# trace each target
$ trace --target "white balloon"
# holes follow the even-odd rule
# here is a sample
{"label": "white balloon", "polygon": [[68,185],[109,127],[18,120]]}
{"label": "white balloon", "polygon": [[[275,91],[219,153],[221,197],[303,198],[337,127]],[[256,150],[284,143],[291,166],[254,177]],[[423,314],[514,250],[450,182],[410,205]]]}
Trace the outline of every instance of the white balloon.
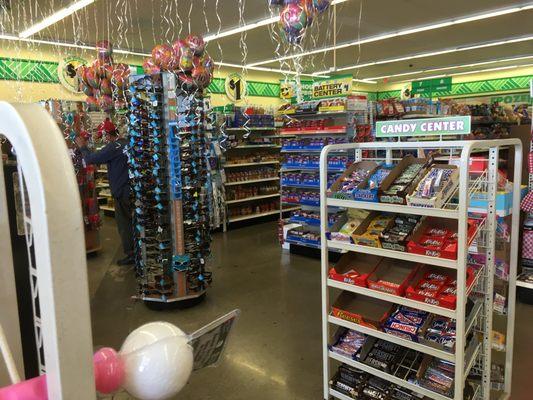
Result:
{"label": "white balloon", "polygon": [[131,395],[141,400],[163,400],[175,396],[187,383],[193,368],[193,349],[188,343],[188,337],[183,331],[168,322],[153,322],[142,326],[130,333],[122,346],[120,353],[124,360],[125,370],[125,382],[123,386]]}

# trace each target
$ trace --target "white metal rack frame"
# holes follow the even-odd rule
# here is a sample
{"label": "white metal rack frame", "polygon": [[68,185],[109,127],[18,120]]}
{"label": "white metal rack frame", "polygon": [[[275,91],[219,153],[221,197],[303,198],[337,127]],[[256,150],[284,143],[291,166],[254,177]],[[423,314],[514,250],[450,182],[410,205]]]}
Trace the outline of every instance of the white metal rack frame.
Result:
{"label": "white metal rack frame", "polygon": [[[519,231],[520,187],[522,164],[522,144],[517,138],[500,140],[470,141],[398,142],[354,143],[326,146],[320,155],[321,260],[322,318],[323,340],[323,397],[345,399],[344,395],[330,389],[329,384],[332,374],[330,367],[332,360],[340,361],[433,399],[445,400],[450,398],[348,358],[343,358],[329,351],[328,344],[332,336],[332,327],[342,326],[401,345],[407,348],[455,362],[454,400],[462,399],[466,376],[473,367],[482,371],[482,381],[475,398],[489,399],[490,391],[492,314],[493,310],[493,290],[495,263],[496,217],[496,198],[499,150],[505,146],[514,147],[515,155],[513,186],[513,209],[512,218],[509,284],[504,396],[509,395],[511,390],[514,322]],[[437,209],[332,199],[327,197],[328,154],[341,150],[355,151],[356,161],[361,160],[362,150],[384,150],[386,154],[382,161],[391,162],[393,150],[414,150],[448,150],[460,155],[461,168],[457,192],[458,202],[455,209]],[[328,228],[327,209],[332,206],[373,210],[379,211],[457,219],[458,228],[458,251],[457,260],[450,260],[356,245],[335,243],[326,239],[326,232]],[[457,273],[457,308],[452,310],[356,286],[344,284],[328,279],[329,262],[327,253],[332,249],[365,253],[454,269]],[[401,304],[456,319],[456,339],[455,352],[449,354],[431,347],[412,342],[330,316],[330,293],[332,289],[344,290],[370,297],[378,298],[396,304]],[[472,153],[479,150],[488,152],[487,184],[484,188],[487,196],[486,221],[482,228],[485,235],[486,264],[474,290],[481,293],[481,308],[478,304],[467,321],[466,319],[466,301],[471,290],[466,287],[466,278],[468,247],[467,242],[467,228],[470,194],[473,187],[478,189],[479,183],[471,180],[469,162]],[[483,341],[472,349],[465,349],[467,333],[474,328],[482,333]]]}

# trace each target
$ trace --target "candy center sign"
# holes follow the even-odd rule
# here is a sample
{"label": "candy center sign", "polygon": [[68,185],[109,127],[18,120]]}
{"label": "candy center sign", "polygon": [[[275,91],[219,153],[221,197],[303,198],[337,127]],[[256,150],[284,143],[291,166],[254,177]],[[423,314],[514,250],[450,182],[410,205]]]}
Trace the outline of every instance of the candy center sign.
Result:
{"label": "candy center sign", "polygon": [[406,120],[382,121],[376,122],[376,137],[420,136],[460,135],[469,134],[471,131],[471,116],[452,116],[452,117],[418,119]]}

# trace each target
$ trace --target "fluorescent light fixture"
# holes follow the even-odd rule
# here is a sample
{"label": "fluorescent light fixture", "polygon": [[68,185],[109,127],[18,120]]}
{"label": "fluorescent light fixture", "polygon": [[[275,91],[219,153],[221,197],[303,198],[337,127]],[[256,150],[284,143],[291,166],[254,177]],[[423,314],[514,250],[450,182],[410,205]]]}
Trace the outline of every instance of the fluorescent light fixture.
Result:
{"label": "fluorescent light fixture", "polygon": [[[370,84],[376,84],[379,82],[371,80],[367,79],[353,79],[354,82]],[[314,76],[318,76],[316,75],[311,75]]]}
{"label": "fluorescent light fixture", "polygon": [[[214,40],[233,35],[254,29],[260,27],[273,24],[279,22],[281,16],[277,15],[272,17],[266,18],[253,23],[247,24],[234,28],[216,33],[208,34],[204,36],[204,41],[208,42]],[[347,0],[335,0],[330,4],[334,5],[346,2]]]}
{"label": "fluorescent light fixture", "polygon": [[[214,61],[215,65],[226,67],[242,69],[247,68],[245,69],[260,71],[277,73],[284,74],[294,75],[298,75],[298,72],[290,70],[272,68],[264,67],[250,67],[243,65],[231,63],[221,62],[215,62]],[[301,73],[300,76],[318,77],[327,78],[330,76],[328,75],[317,75],[307,74]]]}
{"label": "fluorescent light fixture", "polygon": [[41,21],[20,33],[19,37],[23,38],[27,38],[44,29],[54,24],[81,9],[93,3],[96,0],[79,0],[62,9],[45,18]]}
{"label": "fluorescent light fixture", "polygon": [[[524,56],[486,61],[467,64],[456,65],[452,66],[445,67],[433,68],[394,74],[387,75],[375,77],[367,78],[367,80],[374,80],[397,77],[420,74],[439,71],[443,71],[455,69],[469,68],[478,66],[491,64],[505,62],[512,62],[522,60],[533,59],[533,55],[527,55],[529,56]],[[454,75],[453,76],[472,73],[476,73],[468,71],[463,73],[454,73],[450,75]],[[498,68],[506,69],[509,67],[495,67]],[[496,69],[488,69],[487,71],[494,70],[498,70]],[[437,77],[445,76],[447,75],[440,75]],[[424,79],[428,79],[426,76]]]}
{"label": "fluorescent light fixture", "polygon": [[392,38],[441,28],[476,21],[519,12],[527,10],[533,9],[533,4],[530,4],[522,6],[492,11],[485,13],[462,17],[456,19],[424,26],[410,28],[390,33],[370,37],[359,40],[341,43],[334,46],[329,46],[296,54],[288,55],[277,58],[252,63],[248,66],[256,66],[295,58],[305,56],[322,53],[330,51],[384,40]]}
{"label": "fluorescent light fixture", "polygon": [[[380,60],[372,62],[336,68],[335,72],[340,72],[353,69],[358,69],[370,66],[387,64],[396,62],[441,55],[456,52],[468,51],[481,48],[491,47],[527,41],[533,40],[533,36],[526,36],[528,37],[513,38],[502,40],[495,42],[491,42],[445,49],[441,50],[424,53],[415,54],[396,58]],[[316,74],[331,73],[332,70],[316,72]]]}

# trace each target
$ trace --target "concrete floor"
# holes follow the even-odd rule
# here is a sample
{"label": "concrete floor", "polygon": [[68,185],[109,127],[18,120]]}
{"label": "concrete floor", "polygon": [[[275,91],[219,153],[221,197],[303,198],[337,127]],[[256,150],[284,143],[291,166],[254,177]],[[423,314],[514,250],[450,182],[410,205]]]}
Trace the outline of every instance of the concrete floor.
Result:
{"label": "concrete floor", "polygon": [[[219,366],[195,372],[187,386],[176,399],[183,400],[321,400],[322,386],[320,289],[319,260],[295,255],[281,251],[277,237],[276,223],[267,223],[214,234],[212,267],[214,274],[214,284],[203,303],[191,309],[160,312],[151,311],[142,304],[129,299],[136,290],[133,269],[116,266],[113,262],[121,256],[113,219],[106,217],[102,233],[103,250],[88,261],[94,343],[95,347],[106,345],[118,348],[130,331],[147,322],[162,320],[171,322],[187,332],[191,332],[231,310],[239,307],[242,313],[226,351],[225,359]],[[532,399],[529,382],[533,365],[533,306],[519,303],[517,308],[513,386],[513,400]],[[127,395],[114,398],[127,399]]]}

